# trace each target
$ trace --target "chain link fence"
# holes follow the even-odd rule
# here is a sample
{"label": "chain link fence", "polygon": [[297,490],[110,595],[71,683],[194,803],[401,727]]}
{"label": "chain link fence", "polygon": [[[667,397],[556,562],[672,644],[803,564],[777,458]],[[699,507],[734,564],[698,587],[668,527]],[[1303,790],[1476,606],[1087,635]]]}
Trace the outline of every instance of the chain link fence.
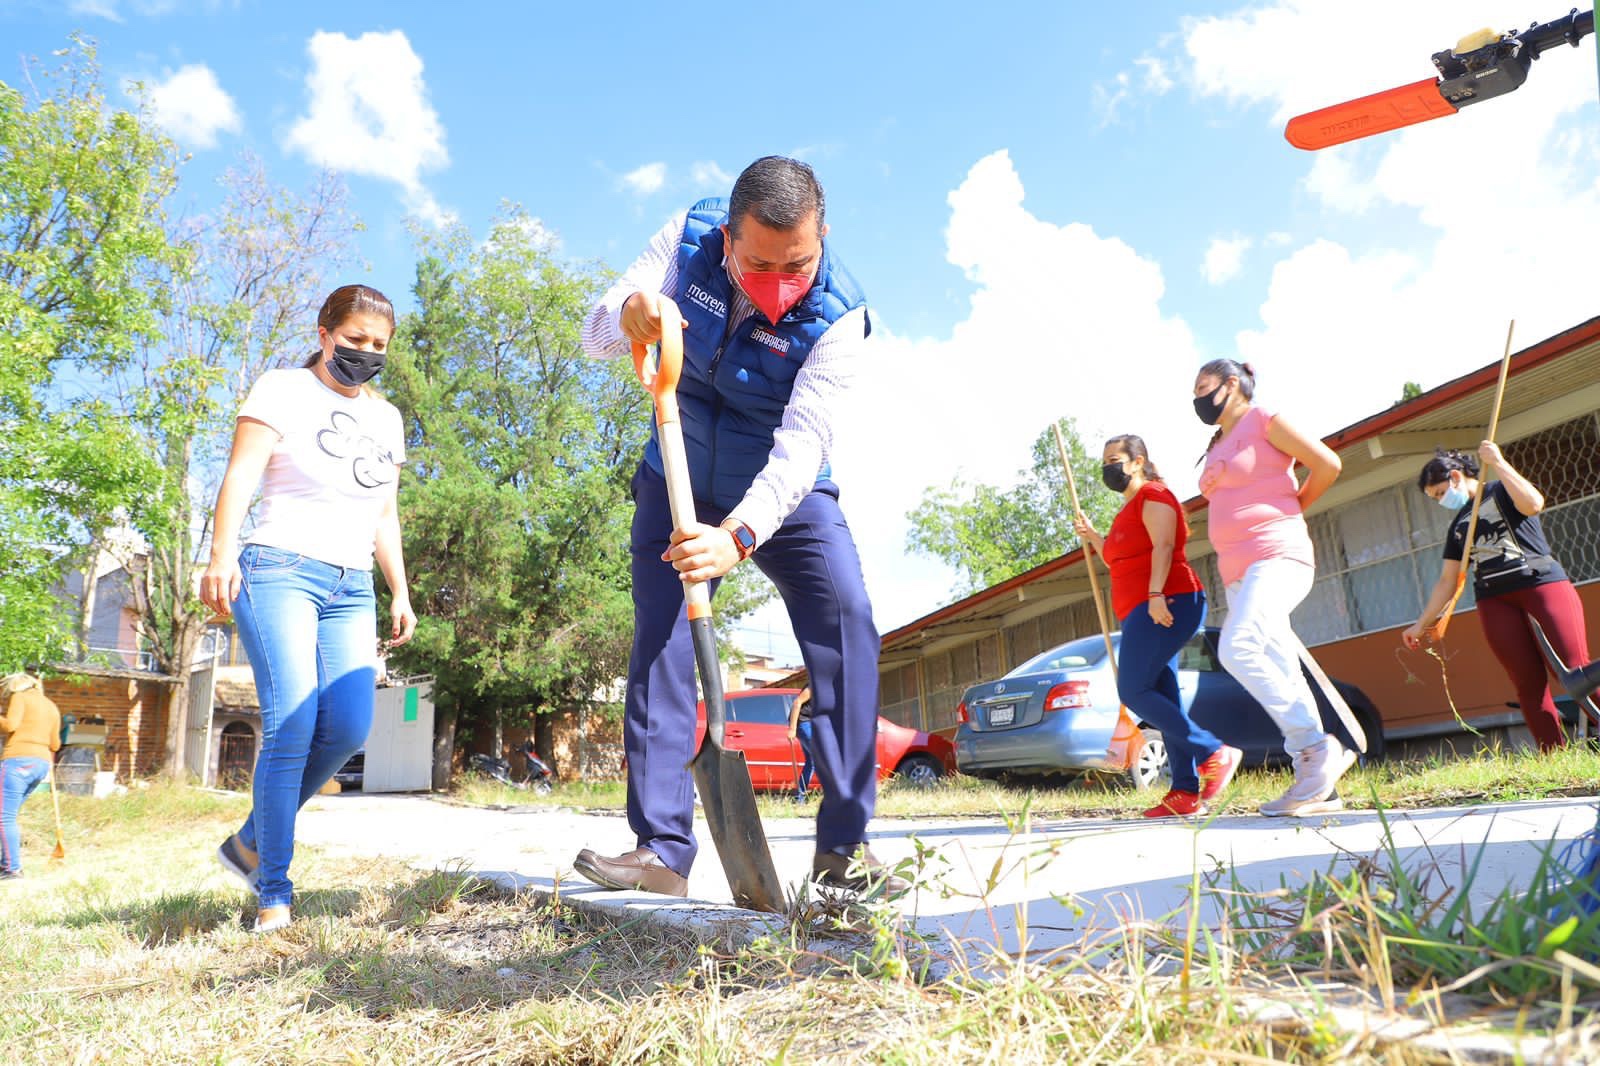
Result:
{"label": "chain link fence", "polygon": [[[1454,515],[1418,490],[1415,479],[1429,456],[1415,456],[1413,476],[1408,481],[1314,515],[1308,521],[1316,555],[1317,577],[1310,595],[1292,615],[1295,631],[1310,646],[1416,622],[1441,571],[1445,533]],[[1540,517],[1553,554],[1576,584],[1600,578],[1600,416],[1590,414],[1502,445],[1506,461],[1545,495],[1545,508]],[[1212,625],[1226,616],[1225,602],[1213,594]],[[1470,580],[1458,606],[1469,609],[1475,601]],[[1212,565],[1207,591],[1219,590]]]}

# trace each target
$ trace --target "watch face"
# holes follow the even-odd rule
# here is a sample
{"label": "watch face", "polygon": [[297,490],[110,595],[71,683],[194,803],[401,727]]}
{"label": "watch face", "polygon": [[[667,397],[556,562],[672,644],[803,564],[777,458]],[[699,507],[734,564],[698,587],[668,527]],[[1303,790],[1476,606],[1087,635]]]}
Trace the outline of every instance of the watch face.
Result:
{"label": "watch face", "polygon": [[755,545],[753,534],[747,527],[740,525],[732,531],[733,537],[742,552],[747,554],[753,551]]}

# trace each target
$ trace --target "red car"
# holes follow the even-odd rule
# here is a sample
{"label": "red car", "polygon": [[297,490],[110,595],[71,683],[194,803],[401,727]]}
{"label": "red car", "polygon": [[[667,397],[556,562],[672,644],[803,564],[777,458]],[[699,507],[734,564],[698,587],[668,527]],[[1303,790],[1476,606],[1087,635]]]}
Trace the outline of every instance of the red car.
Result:
{"label": "red car", "polygon": [[[790,688],[768,688],[733,691],[725,695],[726,717],[725,740],[727,748],[745,752],[755,790],[793,791],[804,757],[798,742],[788,738],[788,723],[793,701],[801,690]],[[879,717],[877,721],[877,771],[880,782],[897,774],[913,784],[926,785],[955,770],[954,743],[942,736],[904,727]],[[703,701],[697,708],[696,751],[703,738],[705,729],[705,711]]]}

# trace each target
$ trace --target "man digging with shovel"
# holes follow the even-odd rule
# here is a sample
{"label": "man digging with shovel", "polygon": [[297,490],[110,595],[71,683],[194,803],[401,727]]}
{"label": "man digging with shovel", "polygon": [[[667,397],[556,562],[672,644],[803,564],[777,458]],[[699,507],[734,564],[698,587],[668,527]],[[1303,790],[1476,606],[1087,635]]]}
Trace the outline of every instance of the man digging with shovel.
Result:
{"label": "man digging with shovel", "polygon": [[695,658],[684,583],[717,582],[736,565],[750,559],[773,582],[786,603],[814,693],[814,746],[825,797],[818,815],[813,877],[823,884],[855,890],[881,885],[890,895],[910,888],[872,856],[864,841],[874,809],[878,639],[855,545],[827,465],[840,398],[852,383],[871,327],[861,290],[827,245],[823,192],[809,165],[773,155],[755,161],[736,179],[730,200],[705,199],[671,221],[593,309],[584,326],[583,344],[592,357],[616,356],[662,339],[662,296],[674,300],[683,320],[681,379],[675,393],[697,522],[673,529],[660,429],[654,432],[631,485],[636,504],[631,543],[635,630],[626,693],[624,743],[628,766],[627,814],[637,847],[609,858],[584,848],[575,869],[600,886],[683,896],[697,848],[689,761],[696,756]]}

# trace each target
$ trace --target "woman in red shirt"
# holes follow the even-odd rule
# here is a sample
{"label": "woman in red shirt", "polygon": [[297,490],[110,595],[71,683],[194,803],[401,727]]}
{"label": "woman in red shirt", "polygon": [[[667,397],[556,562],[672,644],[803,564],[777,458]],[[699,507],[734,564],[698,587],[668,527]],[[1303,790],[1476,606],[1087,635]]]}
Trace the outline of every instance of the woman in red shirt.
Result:
{"label": "woman in red shirt", "polygon": [[1118,679],[1119,698],[1139,719],[1156,727],[1163,734],[1171,768],[1172,788],[1158,804],[1143,813],[1149,818],[1205,813],[1206,802],[1224,790],[1238,766],[1242,755],[1193,721],[1182,707],[1175,664],[1178,651],[1201,628],[1207,607],[1203,588],[1184,555],[1189,529],[1179,501],[1162,481],[1141,438],[1130,434],[1111,438],[1103,450],[1102,481],[1126,500],[1104,538],[1080,514],[1073,523],[1081,539],[1105,559],[1111,576],[1113,610],[1121,625]]}

